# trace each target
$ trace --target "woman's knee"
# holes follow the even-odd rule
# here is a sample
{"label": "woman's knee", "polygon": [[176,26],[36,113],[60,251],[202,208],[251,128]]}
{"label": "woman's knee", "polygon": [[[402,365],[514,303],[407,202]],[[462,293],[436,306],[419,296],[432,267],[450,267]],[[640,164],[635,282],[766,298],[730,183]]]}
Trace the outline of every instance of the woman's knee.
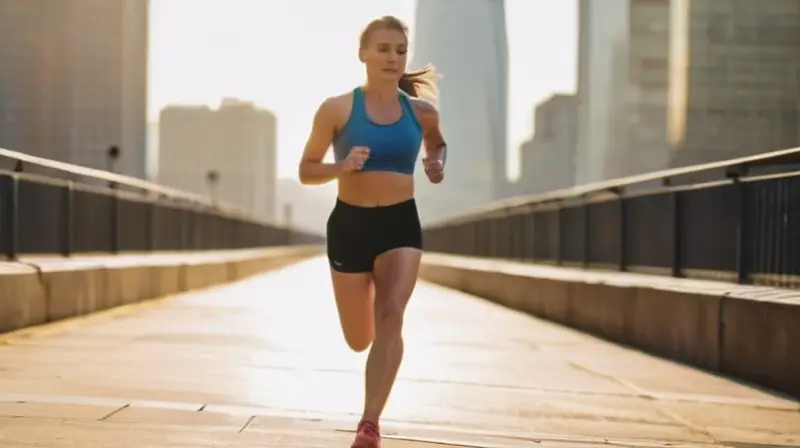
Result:
{"label": "woman's knee", "polygon": [[376,337],[399,336],[402,332],[405,308],[400,300],[394,300],[387,296],[384,301],[380,297],[376,306],[375,325]]}
{"label": "woman's knee", "polygon": [[373,337],[367,337],[363,335],[354,335],[345,331],[344,336],[346,342],[350,349],[358,353],[365,351],[370,346],[373,341]]}

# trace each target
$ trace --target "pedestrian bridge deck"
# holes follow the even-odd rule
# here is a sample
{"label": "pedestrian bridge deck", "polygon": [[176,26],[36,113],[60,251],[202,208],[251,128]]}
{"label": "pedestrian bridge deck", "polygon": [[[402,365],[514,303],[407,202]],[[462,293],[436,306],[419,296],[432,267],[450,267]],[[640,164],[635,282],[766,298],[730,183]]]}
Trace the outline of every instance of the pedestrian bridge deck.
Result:
{"label": "pedestrian bridge deck", "polygon": [[[73,320],[0,336],[0,448],[41,447],[165,447],[348,447],[363,398],[363,366],[366,355],[349,352],[341,336],[324,259],[318,258],[229,285],[121,308]],[[605,342],[429,283],[420,283],[409,307],[406,331],[406,358],[384,418],[385,447],[453,446],[457,447],[604,446],[708,446],[755,447],[800,446],[800,403],[742,384]]]}

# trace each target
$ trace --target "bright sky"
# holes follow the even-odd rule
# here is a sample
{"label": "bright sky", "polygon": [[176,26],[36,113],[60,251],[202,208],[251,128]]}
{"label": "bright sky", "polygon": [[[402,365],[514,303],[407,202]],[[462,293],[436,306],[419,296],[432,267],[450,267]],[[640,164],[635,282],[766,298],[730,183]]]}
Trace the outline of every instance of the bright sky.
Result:
{"label": "bright sky", "polygon": [[[170,103],[218,105],[222,97],[234,97],[255,102],[275,112],[279,121],[278,150],[279,177],[294,177],[314,111],[323,98],[352,88],[364,79],[363,65],[357,60],[357,36],[369,19],[386,14],[398,15],[413,28],[415,0],[151,0],[150,119],[156,121],[161,108]],[[509,168],[511,177],[517,176],[517,146],[531,134],[533,106],[555,92],[575,92],[577,41],[577,0],[506,0],[506,9],[510,64],[509,148],[510,154]]]}

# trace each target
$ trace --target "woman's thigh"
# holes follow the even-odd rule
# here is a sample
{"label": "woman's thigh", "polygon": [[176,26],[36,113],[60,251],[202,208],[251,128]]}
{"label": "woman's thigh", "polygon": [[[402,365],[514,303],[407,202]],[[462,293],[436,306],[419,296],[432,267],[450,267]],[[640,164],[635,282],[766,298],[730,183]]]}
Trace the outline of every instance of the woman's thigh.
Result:
{"label": "woman's thigh", "polygon": [[382,253],[376,258],[374,272],[376,295],[377,319],[379,325],[382,318],[397,318],[402,319],[411,296],[416,286],[422,253],[420,249],[412,247],[399,247]]}
{"label": "woman's thigh", "polygon": [[331,273],[334,292],[340,322],[346,343],[355,351],[362,351],[369,347],[374,338],[374,302],[375,292],[372,273],[343,273],[331,268]]}

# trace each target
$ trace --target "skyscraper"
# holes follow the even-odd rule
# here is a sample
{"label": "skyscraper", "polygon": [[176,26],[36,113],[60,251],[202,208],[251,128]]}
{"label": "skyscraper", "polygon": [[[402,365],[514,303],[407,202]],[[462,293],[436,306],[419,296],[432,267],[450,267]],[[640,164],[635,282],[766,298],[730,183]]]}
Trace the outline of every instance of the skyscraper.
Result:
{"label": "skyscraper", "polygon": [[673,167],[708,162],[800,146],[800,0],[772,0],[764,2],[697,0],[672,0],[673,18],[671,25],[670,92],[669,125]]}
{"label": "skyscraper", "polygon": [[122,151],[113,167],[115,171],[142,178],[145,174],[149,0],[6,0],[0,2],[0,132],[0,146],[34,155],[101,169],[112,168],[107,149],[117,145]]}
{"label": "skyscraper", "polygon": [[578,96],[577,183],[581,184],[647,172],[667,168],[669,155],[666,130],[667,114],[670,0],[580,0],[579,12]]}
{"label": "skyscraper", "polygon": [[521,175],[514,192],[516,194],[537,194],[574,186],[574,164],[576,133],[576,102],[575,95],[555,94],[536,106],[534,126],[535,130],[534,137],[520,146]]}
{"label": "skyscraper", "polygon": [[220,201],[236,205],[262,219],[274,220],[277,212],[277,119],[270,111],[257,108],[253,103],[229,99],[225,99],[217,110],[202,106],[171,106],[162,110],[159,123],[158,182],[175,188],[211,196]]}
{"label": "skyscraper", "polygon": [[419,200],[422,219],[442,217],[502,197],[508,184],[506,174],[508,56],[504,0],[418,0],[415,23],[415,34],[412,45],[414,55],[412,66],[417,67],[430,63],[436,66],[442,76],[439,86],[439,105],[442,131],[451,150],[448,156],[445,182],[431,186],[420,169],[417,182]]}

